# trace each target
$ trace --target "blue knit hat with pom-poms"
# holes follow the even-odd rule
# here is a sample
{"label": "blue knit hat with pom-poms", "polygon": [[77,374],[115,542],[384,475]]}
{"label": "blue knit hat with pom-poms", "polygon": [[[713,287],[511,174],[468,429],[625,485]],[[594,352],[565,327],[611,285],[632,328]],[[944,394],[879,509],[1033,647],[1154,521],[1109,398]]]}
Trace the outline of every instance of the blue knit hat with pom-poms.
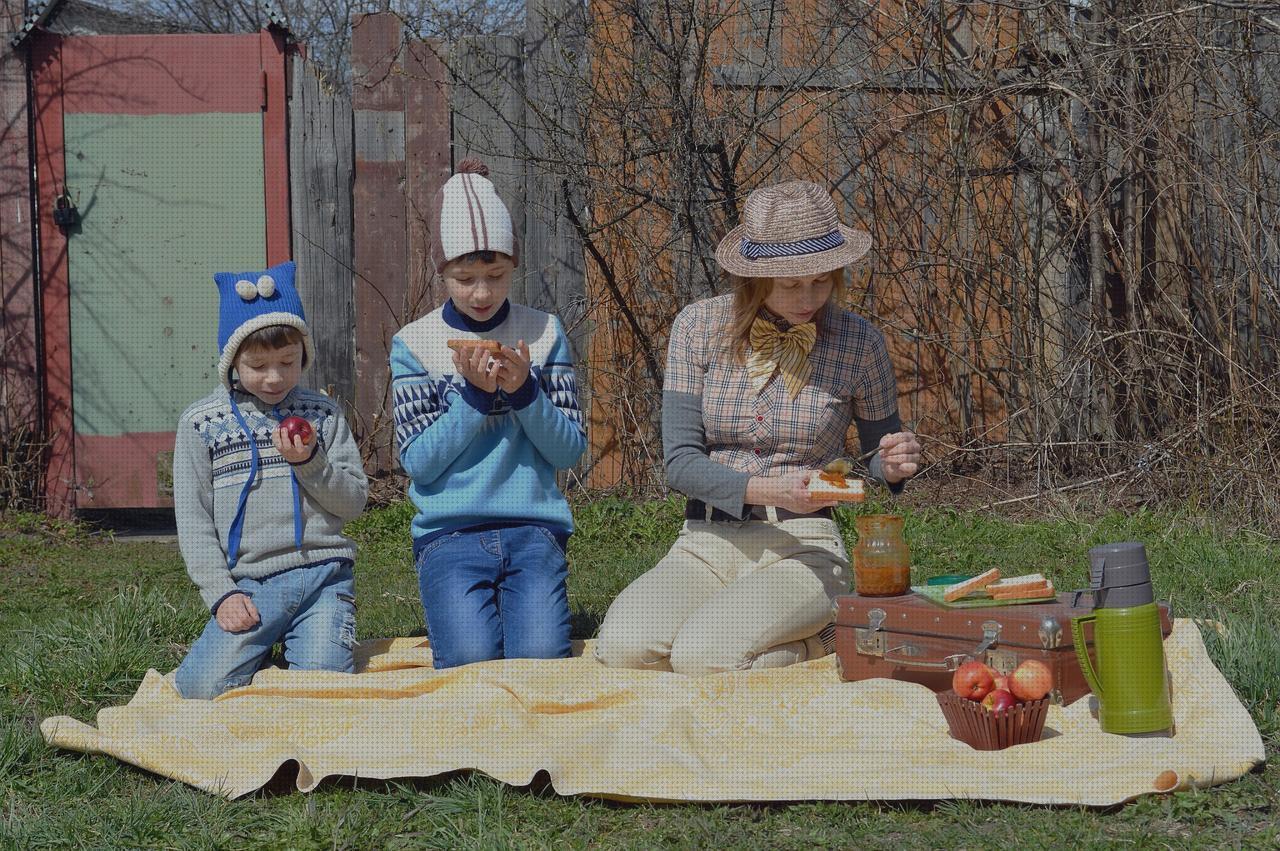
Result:
{"label": "blue knit hat with pom-poms", "polygon": [[230,387],[230,374],[240,346],[251,333],[272,326],[288,326],[296,328],[303,334],[304,364],[314,362],[314,351],[301,300],[295,286],[296,264],[292,261],[287,261],[262,271],[246,272],[218,272],[213,275],[220,297],[218,339],[220,355],[218,367],[220,379],[225,386]]}

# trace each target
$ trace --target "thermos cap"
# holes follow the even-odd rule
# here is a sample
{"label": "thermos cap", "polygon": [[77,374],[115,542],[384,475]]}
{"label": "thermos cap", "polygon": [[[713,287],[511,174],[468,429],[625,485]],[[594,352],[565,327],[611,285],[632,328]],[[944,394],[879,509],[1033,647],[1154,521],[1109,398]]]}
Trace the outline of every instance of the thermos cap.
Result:
{"label": "thermos cap", "polygon": [[1091,548],[1088,553],[1090,564],[1090,583],[1093,588],[1116,588],[1128,586],[1136,586],[1150,583],[1150,570],[1144,546],[1141,542],[1123,542],[1100,545]]}
{"label": "thermos cap", "polygon": [[1151,604],[1155,601],[1153,588],[1150,581],[1132,586],[1108,587],[1098,590],[1095,594],[1095,608],[1115,609],[1130,608]]}

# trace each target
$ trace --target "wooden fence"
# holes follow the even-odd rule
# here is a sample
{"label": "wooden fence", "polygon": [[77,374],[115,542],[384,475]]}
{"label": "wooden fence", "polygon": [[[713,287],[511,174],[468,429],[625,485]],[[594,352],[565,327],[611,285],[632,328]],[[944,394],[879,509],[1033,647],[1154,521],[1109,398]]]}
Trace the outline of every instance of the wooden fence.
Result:
{"label": "wooden fence", "polygon": [[[863,4],[850,0],[686,0],[662,6],[625,0],[532,0],[524,35],[475,37],[452,42],[415,38],[392,13],[367,15],[353,22],[350,95],[326,83],[307,60],[294,59],[288,77],[291,244],[321,355],[306,379],[346,401],[374,473],[392,470],[388,349],[395,330],[440,304],[444,296],[429,261],[431,198],[462,157],[483,157],[512,213],[523,251],[512,299],[559,314],[570,333],[590,421],[590,485],[647,485],[660,481],[659,407],[667,329],[681,306],[728,287],[712,258],[717,238],[734,225],[748,191],[764,183],[801,176],[831,186],[844,220],[872,231],[876,249],[852,274],[845,302],[884,329],[896,364],[904,418],[958,458],[1004,444],[1035,448],[1038,471],[1058,464],[1058,447],[1159,443],[1189,447],[1227,411],[1234,418],[1277,361],[1275,290],[1276,161],[1259,108],[1280,85],[1280,35],[1254,30],[1249,10],[1203,8],[1184,20],[1154,1],[1134,4],[1134,25],[1113,10],[1082,16],[1070,2],[940,5],[924,0]],[[9,54],[0,66],[1,168],[0,276],[5,302],[4,412],[38,410],[37,299],[21,175],[26,155],[24,95]],[[1216,78],[1203,79],[1198,20],[1219,32],[1230,60]],[[1264,422],[1270,414],[1260,406],[1241,422]],[[1190,410],[1194,424],[1171,432]]]}
{"label": "wooden fence", "polygon": [[513,300],[560,314],[579,353],[585,352],[584,281],[580,247],[565,219],[555,170],[542,157],[551,135],[568,133],[546,66],[560,58],[538,34],[548,7],[531,4],[529,37],[483,36],[454,42],[413,38],[396,15],[387,12],[360,17],[354,22],[352,45],[353,86],[350,98],[326,83],[307,61],[296,62],[291,84],[290,137],[293,248],[304,286],[305,308],[321,343],[319,360],[306,379],[348,401],[353,424],[375,474],[392,468],[388,360],[390,340],[398,328],[438,306],[446,298],[430,262],[431,199],[461,159],[475,155],[486,161],[497,189],[510,208],[523,256],[512,287]]}

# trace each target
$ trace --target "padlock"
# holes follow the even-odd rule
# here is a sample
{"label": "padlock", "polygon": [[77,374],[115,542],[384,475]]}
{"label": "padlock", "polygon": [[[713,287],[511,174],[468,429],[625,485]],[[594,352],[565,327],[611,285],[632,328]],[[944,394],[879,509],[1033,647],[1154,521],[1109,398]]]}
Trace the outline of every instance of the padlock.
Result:
{"label": "padlock", "polygon": [[78,210],[71,198],[69,192],[65,191],[55,199],[55,205],[53,211],[53,220],[59,227],[68,228],[78,224],[79,220]]}

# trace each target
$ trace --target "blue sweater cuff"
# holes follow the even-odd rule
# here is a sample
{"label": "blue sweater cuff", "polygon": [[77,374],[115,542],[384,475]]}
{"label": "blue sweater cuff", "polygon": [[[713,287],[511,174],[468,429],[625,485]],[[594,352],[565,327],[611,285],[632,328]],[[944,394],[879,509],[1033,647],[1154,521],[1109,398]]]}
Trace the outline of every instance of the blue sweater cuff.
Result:
{"label": "blue sweater cuff", "polygon": [[508,400],[514,410],[520,410],[529,406],[536,398],[538,391],[538,384],[531,373],[527,376],[526,380],[517,391],[508,395]]}
{"label": "blue sweater cuff", "polygon": [[245,594],[246,598],[250,595],[238,588],[238,587],[224,594],[214,602],[210,609],[211,615],[216,617],[216,613],[221,604],[227,600],[231,596],[238,594]]}
{"label": "blue sweater cuff", "polygon": [[486,415],[491,412],[497,392],[485,392],[465,379],[459,392],[463,399],[472,407],[481,413]]}

